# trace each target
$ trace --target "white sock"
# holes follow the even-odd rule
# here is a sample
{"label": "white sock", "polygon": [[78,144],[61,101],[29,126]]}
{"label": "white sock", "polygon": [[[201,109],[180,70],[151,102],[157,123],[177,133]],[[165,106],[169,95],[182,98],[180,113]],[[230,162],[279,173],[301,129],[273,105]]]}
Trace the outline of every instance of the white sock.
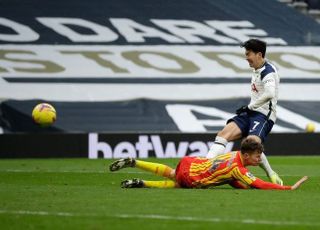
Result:
{"label": "white sock", "polygon": [[228,142],[225,138],[217,136],[216,137],[214,143],[210,148],[209,152],[208,152],[206,157],[209,158],[213,158],[224,153],[225,151],[226,146],[228,143]]}
{"label": "white sock", "polygon": [[274,172],[271,167],[269,163],[265,154],[263,152],[261,155],[261,162],[260,167],[266,172],[268,176],[272,175]]}

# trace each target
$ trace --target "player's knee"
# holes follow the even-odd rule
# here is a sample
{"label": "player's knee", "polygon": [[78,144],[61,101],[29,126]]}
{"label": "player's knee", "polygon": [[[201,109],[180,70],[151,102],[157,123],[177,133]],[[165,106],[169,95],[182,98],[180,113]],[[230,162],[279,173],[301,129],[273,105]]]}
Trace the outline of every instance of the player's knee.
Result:
{"label": "player's knee", "polygon": [[170,178],[174,180],[175,180],[175,175],[176,177],[175,172],[175,170],[171,170],[169,177]]}
{"label": "player's knee", "polygon": [[220,130],[217,134],[217,136],[225,138],[225,131],[224,130]]}

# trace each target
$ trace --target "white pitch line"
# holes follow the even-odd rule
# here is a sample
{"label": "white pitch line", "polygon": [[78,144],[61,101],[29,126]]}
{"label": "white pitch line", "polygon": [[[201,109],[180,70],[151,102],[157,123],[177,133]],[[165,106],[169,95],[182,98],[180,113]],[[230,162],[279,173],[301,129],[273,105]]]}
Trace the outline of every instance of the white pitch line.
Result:
{"label": "white pitch line", "polygon": [[124,214],[122,215],[115,215],[115,217],[124,218],[130,218],[149,219],[153,219],[172,220],[185,221],[206,222],[211,222],[218,223],[216,222],[233,223],[253,224],[266,225],[277,225],[284,226],[282,225],[295,226],[320,226],[320,222],[307,223],[295,221],[282,221],[266,220],[244,219],[234,219],[236,218],[228,219],[216,217],[214,218],[204,218],[185,216],[177,216],[155,215],[128,215]]}
{"label": "white pitch line", "polygon": [[111,215],[107,215],[91,213],[79,214],[81,213],[59,212],[38,211],[22,210],[0,210],[0,214],[25,215],[48,216],[76,217],[107,217],[111,218],[134,219],[132,218],[141,219],[166,220],[184,221],[197,222],[202,222],[225,223],[237,223],[257,225],[265,225],[282,226],[286,225],[287,226],[320,226],[320,222],[306,222],[292,221],[270,220],[266,220],[244,219],[234,219],[236,218],[229,219],[216,217],[212,218],[203,218],[187,216],[177,216],[159,215],[153,214],[145,215],[119,214]]}
{"label": "white pitch line", "polygon": [[57,213],[50,212],[52,213],[45,211],[38,211],[20,210],[14,210],[16,211],[10,210],[0,210],[0,214],[5,214],[22,215],[31,215],[48,216],[75,216],[74,214],[65,212],[55,212]]}

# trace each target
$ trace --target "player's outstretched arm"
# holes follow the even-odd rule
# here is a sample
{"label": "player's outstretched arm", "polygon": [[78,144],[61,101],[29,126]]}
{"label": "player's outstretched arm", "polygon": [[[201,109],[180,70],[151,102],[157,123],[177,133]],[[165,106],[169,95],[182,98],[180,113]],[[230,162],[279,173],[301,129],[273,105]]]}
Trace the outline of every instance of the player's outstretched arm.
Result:
{"label": "player's outstretched arm", "polygon": [[270,189],[287,190],[294,190],[300,187],[302,183],[306,181],[308,178],[309,177],[305,176],[303,177],[293,185],[292,186],[286,185],[282,185],[274,184],[270,182],[264,181],[258,178],[256,178],[256,180],[249,186],[259,189]]}
{"label": "player's outstretched arm", "polygon": [[303,177],[292,186],[291,185],[291,190],[294,190],[300,187],[302,183],[304,183],[308,178],[308,176],[305,176]]}

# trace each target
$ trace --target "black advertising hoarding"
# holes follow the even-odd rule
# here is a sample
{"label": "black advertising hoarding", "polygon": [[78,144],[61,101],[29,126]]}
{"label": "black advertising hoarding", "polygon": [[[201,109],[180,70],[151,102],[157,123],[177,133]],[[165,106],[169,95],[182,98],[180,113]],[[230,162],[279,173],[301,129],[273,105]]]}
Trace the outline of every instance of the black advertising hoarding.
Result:
{"label": "black advertising hoarding", "polygon": [[39,133],[37,134],[4,134],[0,135],[0,157],[3,158],[66,158],[83,157],[87,157],[87,134],[45,134]]}
{"label": "black advertising hoarding", "polygon": [[[109,133],[49,134],[42,134],[6,134],[0,135],[0,158],[88,158],[92,159],[105,158],[119,158],[126,157],[145,158],[149,157],[164,158],[180,158],[186,155],[199,156],[205,156],[214,139],[215,134],[211,133],[192,133],[188,134],[172,133],[119,133],[113,134]],[[266,155],[320,155],[319,144],[320,133],[280,133],[275,134],[270,134],[265,145]],[[239,148],[239,141],[233,144],[229,145],[229,149],[235,150]]]}

